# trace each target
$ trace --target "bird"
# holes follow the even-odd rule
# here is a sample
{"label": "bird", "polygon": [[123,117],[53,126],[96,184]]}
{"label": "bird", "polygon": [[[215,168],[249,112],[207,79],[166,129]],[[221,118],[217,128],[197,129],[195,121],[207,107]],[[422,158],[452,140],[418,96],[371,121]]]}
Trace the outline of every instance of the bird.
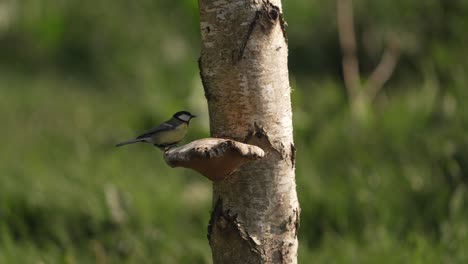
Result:
{"label": "bird", "polygon": [[196,117],[196,116],[187,111],[180,111],[173,114],[172,118],[161,124],[153,128],[142,134],[134,139],[122,142],[115,145],[117,147],[140,142],[150,143],[157,147],[161,149],[166,150],[177,145],[185,136],[187,132],[189,123],[191,119]]}

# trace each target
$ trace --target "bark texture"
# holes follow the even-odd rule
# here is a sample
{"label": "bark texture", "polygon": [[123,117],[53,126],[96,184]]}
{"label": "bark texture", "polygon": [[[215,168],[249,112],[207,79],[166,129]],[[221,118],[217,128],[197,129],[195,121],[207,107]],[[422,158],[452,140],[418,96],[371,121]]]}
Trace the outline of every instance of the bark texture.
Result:
{"label": "bark texture", "polygon": [[215,264],[224,263],[297,263],[297,233],[300,211],[296,191],[294,168],[295,164],[295,152],[292,133],[292,119],[287,61],[288,50],[281,4],[280,0],[263,1],[247,0],[224,1],[199,0],[202,41],[202,50],[199,66],[209,108],[211,133],[213,137],[227,138],[259,146],[266,152],[264,158],[247,164],[221,182],[214,182],[213,209],[208,230],[208,236]]}

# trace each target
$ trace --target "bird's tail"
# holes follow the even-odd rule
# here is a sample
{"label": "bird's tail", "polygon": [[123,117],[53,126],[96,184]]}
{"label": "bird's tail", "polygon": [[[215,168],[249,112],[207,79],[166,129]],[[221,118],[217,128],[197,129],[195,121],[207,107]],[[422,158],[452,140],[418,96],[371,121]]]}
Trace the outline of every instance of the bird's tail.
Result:
{"label": "bird's tail", "polygon": [[138,142],[142,142],[146,140],[143,139],[135,139],[127,141],[126,141],[119,143],[114,146],[118,147],[123,146],[129,144],[137,143]]}

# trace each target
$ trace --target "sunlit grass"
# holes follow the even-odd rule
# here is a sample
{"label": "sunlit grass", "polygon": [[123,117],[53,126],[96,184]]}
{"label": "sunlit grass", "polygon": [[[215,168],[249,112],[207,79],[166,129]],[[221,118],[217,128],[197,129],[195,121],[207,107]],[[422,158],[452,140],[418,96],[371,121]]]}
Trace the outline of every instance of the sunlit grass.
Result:
{"label": "sunlit grass", "polygon": [[[48,80],[38,80],[32,83],[18,81],[11,87],[1,90],[0,103],[2,109],[0,116],[6,129],[0,130],[0,136],[6,140],[2,144],[0,172],[1,182],[0,188],[2,235],[0,239],[0,262],[9,264],[22,250],[27,256],[23,259],[27,264],[41,260],[47,263],[75,263],[126,260],[137,264],[149,259],[164,263],[179,263],[185,259],[196,259],[207,261],[210,255],[206,237],[206,229],[211,201],[209,182],[194,173],[179,169],[170,169],[164,162],[160,151],[152,146],[141,144],[118,149],[113,146],[118,141],[134,136],[152,121],[141,122],[139,116],[149,115],[147,106],[136,103],[131,105],[121,91],[101,92],[76,86],[64,87],[68,83]],[[31,86],[21,91],[23,83]],[[159,115],[154,114],[154,123]],[[189,197],[197,197],[196,202]],[[158,113],[163,116],[171,113]]]}

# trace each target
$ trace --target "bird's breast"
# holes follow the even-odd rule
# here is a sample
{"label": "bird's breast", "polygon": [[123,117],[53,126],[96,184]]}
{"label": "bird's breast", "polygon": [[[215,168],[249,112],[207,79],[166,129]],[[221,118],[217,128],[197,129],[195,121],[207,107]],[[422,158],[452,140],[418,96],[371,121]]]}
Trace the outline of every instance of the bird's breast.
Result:
{"label": "bird's breast", "polygon": [[179,142],[183,139],[187,132],[188,127],[187,124],[183,123],[175,128],[175,129],[167,131],[163,131],[159,133],[156,133],[152,138],[153,140],[153,144],[160,145],[175,143]]}

